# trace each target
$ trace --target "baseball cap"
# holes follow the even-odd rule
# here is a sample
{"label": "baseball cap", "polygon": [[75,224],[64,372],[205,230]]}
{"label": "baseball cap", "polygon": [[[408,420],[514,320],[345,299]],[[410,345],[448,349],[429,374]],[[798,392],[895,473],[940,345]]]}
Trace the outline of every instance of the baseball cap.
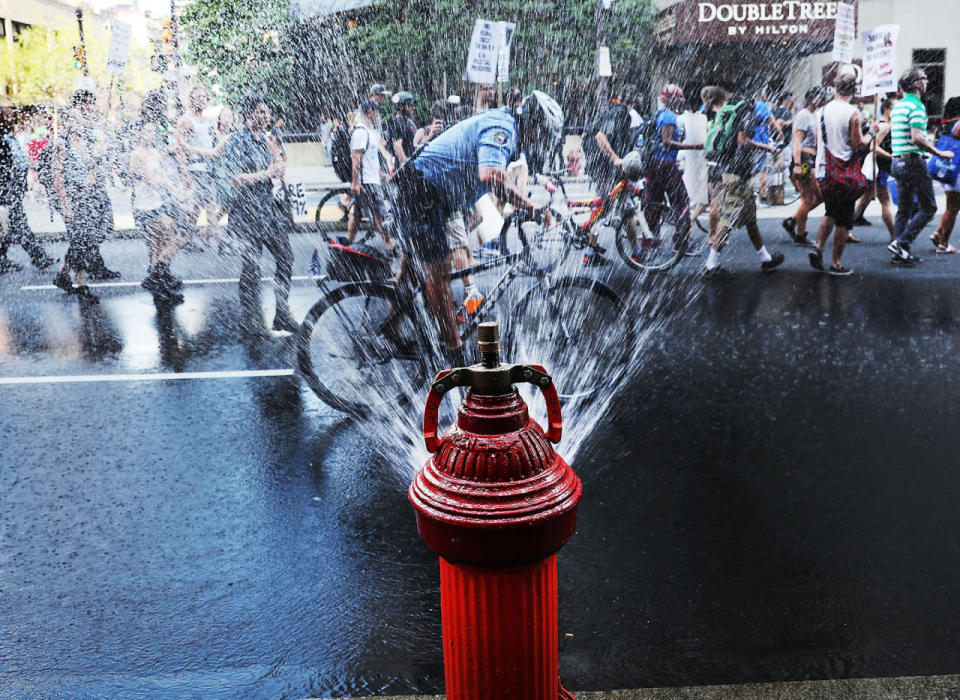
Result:
{"label": "baseball cap", "polygon": [[381,112],[381,107],[375,101],[371,100],[366,100],[361,103],[360,108],[363,113],[366,113],[370,111],[374,111]]}
{"label": "baseball cap", "polygon": [[378,83],[371,85],[368,95],[384,95],[388,96],[392,93],[385,88],[384,84]]}
{"label": "baseball cap", "polygon": [[448,104],[457,105],[461,104],[461,99],[459,95],[452,94],[448,96],[447,100]]}

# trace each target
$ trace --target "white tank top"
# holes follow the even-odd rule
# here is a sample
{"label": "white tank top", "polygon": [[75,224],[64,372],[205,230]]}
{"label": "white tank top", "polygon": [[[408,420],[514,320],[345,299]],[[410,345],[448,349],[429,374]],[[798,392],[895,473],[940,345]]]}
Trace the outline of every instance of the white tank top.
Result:
{"label": "white tank top", "polygon": [[834,100],[827,104],[818,115],[816,123],[816,129],[818,140],[816,167],[818,178],[825,177],[826,161],[823,140],[825,128],[827,147],[836,158],[846,161],[853,157],[853,150],[850,139],[850,130],[849,121],[858,111],[852,104],[838,100]]}
{"label": "white tank top", "polygon": [[[187,143],[196,148],[207,150],[211,150],[215,147],[214,124],[212,120],[197,118],[187,113],[187,116],[193,127],[191,136]],[[208,170],[208,165],[206,161],[201,159],[196,159],[188,165],[188,170],[195,172],[202,172]]]}
{"label": "white tank top", "polygon": [[[148,183],[140,177],[136,177],[133,189],[133,209],[140,211],[151,211],[162,207],[164,203],[163,194],[160,188]],[[144,156],[148,169],[152,172],[162,176],[163,169],[161,154],[155,149],[147,149]]]}

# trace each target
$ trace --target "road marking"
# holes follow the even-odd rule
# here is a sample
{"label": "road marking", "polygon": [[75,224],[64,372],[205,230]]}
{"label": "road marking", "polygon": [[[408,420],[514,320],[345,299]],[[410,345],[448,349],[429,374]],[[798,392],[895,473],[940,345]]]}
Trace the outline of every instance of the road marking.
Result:
{"label": "road marking", "polygon": [[[183,285],[195,285],[239,283],[239,278],[215,278],[213,279],[205,279],[183,280]],[[93,288],[117,288],[140,287],[140,282],[130,281],[125,282],[110,282],[92,283],[87,286]],[[21,291],[30,291],[53,290],[60,288],[51,284],[49,285],[25,285],[20,287]],[[310,275],[295,275],[290,277],[292,281],[301,281],[315,279]],[[263,282],[269,282],[275,279],[271,276],[264,276],[259,279]]]}
{"label": "road marking", "polygon": [[145,373],[94,375],[72,375],[50,376],[20,377],[0,377],[0,385],[46,384],[61,383],[106,382],[179,380],[196,379],[221,379],[292,376],[295,370],[291,369],[253,370],[165,373]]}

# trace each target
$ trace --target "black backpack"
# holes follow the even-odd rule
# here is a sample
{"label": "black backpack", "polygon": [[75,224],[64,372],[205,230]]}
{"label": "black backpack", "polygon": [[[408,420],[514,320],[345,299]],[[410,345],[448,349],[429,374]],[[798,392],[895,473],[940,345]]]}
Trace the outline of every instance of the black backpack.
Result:
{"label": "black backpack", "polygon": [[333,131],[331,138],[331,164],[337,176],[342,182],[349,183],[352,179],[352,156],[350,146],[350,131],[344,127],[339,127]]}
{"label": "black backpack", "polygon": [[657,148],[661,140],[659,131],[657,128],[657,120],[662,110],[658,110],[654,115],[646,120],[639,126],[634,128],[631,132],[631,147],[640,154],[640,159],[642,172],[646,172],[653,158],[653,155]]}

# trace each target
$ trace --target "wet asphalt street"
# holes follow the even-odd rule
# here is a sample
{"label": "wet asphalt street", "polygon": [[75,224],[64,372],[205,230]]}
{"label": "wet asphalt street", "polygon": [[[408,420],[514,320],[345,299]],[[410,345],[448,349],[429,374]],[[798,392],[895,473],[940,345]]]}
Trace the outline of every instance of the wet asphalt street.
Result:
{"label": "wet asphalt street", "polygon": [[[104,257],[128,285],[100,288],[101,304],[82,308],[31,269],[0,276],[0,696],[204,698],[329,696],[442,691],[438,567],[418,536],[405,492],[412,468],[376,452],[377,426],[362,426],[320,403],[291,371],[290,340],[280,335],[246,341],[237,331],[236,258],[182,253],[172,269],[187,280],[184,305],[160,312],[138,284],[146,264],[142,241],[105,242]],[[960,630],[955,609],[960,583],[958,436],[960,383],[960,256],[933,256],[913,271],[889,266],[878,227],[857,230],[866,242],[848,248],[849,279],[816,274],[771,218],[761,222],[769,246],[788,254],[782,270],[763,277],[744,234],[737,234],[724,262],[739,274],[731,282],[702,284],[692,259],[660,279],[635,279],[618,261],[602,273],[627,295],[663,295],[655,314],[659,323],[606,414],[571,459],[585,486],[577,533],[560,555],[561,676],[567,688],[587,690],[826,678],[945,674],[960,671]],[[318,295],[307,280],[298,280],[290,297],[294,316],[301,319]],[[307,275],[311,237],[297,234],[295,275]],[[272,316],[272,296],[265,284],[264,306]]]}

